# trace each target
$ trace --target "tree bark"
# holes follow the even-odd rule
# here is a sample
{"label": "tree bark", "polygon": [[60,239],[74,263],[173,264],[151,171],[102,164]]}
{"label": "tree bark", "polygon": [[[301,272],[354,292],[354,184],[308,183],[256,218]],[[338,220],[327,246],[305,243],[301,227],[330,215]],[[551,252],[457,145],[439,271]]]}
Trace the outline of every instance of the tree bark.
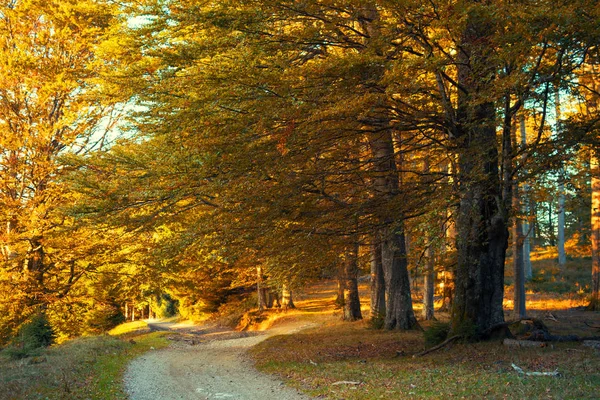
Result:
{"label": "tree bark", "polygon": [[345,267],[343,263],[340,263],[337,268],[337,273],[336,277],[337,283],[337,293],[335,302],[336,308],[343,308],[345,303],[344,299],[345,283],[345,275],[344,269]]}
{"label": "tree bark", "polygon": [[[562,163],[559,171],[558,194],[558,203],[557,212],[558,216],[557,223],[557,239],[558,263],[560,267],[564,267],[566,263],[565,240],[565,192],[564,185],[566,172]],[[556,121],[555,134],[557,138],[560,134],[560,128],[561,110],[559,90],[558,87],[555,87],[555,113]]]}
{"label": "tree bark", "polygon": [[256,283],[257,289],[257,302],[258,310],[261,311],[265,310],[267,307],[267,297],[266,299],[267,294],[263,285],[264,284],[263,279],[263,272],[261,266],[257,266],[257,285]]}
{"label": "tree bark", "polygon": [[434,296],[435,264],[435,253],[432,242],[430,243],[426,255],[426,268],[424,272],[424,280],[423,303],[423,311],[422,316],[424,320],[430,320],[434,319]]}
{"label": "tree bark", "polygon": [[[505,192],[511,189],[501,185],[499,178],[499,158],[495,124],[496,110],[494,101],[486,101],[484,97],[496,71],[492,61],[492,52],[487,35],[493,30],[482,15],[469,15],[460,43],[457,57],[458,83],[463,90],[458,91],[457,121],[454,131],[458,148],[459,180],[459,211],[457,221],[457,264],[455,280],[455,296],[452,310],[451,329],[453,333],[472,325],[479,335],[492,326],[504,322],[503,303],[505,253],[508,245],[508,222]],[[508,140],[503,136],[503,144],[510,143],[510,134]]]}
{"label": "tree bark", "polygon": [[377,235],[373,235],[373,242],[371,245],[371,288],[370,309],[371,321],[376,326],[381,326],[385,317],[386,310],[385,301],[385,283],[381,255],[381,244]]}
{"label": "tree bark", "polygon": [[294,304],[292,295],[292,291],[287,283],[283,283],[282,286],[281,306],[284,310],[296,308]]}
{"label": "tree bark", "polygon": [[591,164],[592,186],[591,217],[591,233],[592,255],[592,293],[589,308],[595,311],[600,311],[600,166],[598,153],[592,150]]}
{"label": "tree bark", "polygon": [[[512,248],[513,254],[513,273],[514,277],[513,310],[513,319],[521,319],[526,317],[525,280],[524,258],[523,249],[523,237],[521,219],[517,214],[514,219],[513,228],[513,244]],[[514,202],[513,206],[517,211],[520,207],[520,203],[518,183],[515,182],[513,190]]]}
{"label": "tree bark", "polygon": [[362,319],[358,287],[358,255],[359,245],[357,240],[351,245],[349,246],[345,253],[344,268],[345,283],[344,294],[344,308],[343,319],[347,321],[354,321]]}
{"label": "tree bark", "polygon": [[[522,187],[522,196],[520,197],[522,200],[522,210],[525,217],[522,222],[523,246],[523,260],[525,281],[532,280],[532,267],[530,255],[531,255],[530,230],[529,218],[530,212],[529,187],[528,183],[524,183]],[[527,139],[526,122],[524,114],[521,114],[519,118],[521,142],[521,146],[524,150],[527,145]],[[525,158],[524,154],[523,158]]]}
{"label": "tree bark", "polygon": [[[382,261],[382,267],[384,274],[386,301],[386,311],[384,325],[385,329],[411,329],[417,325],[413,309],[411,296],[405,244],[404,229],[401,215],[397,215],[395,219],[386,215],[381,222],[384,226],[379,233],[381,243]],[[370,145],[373,156],[373,169],[377,174],[373,179],[373,187],[375,195],[385,202],[392,200],[399,193],[399,183],[391,131],[384,128],[368,135]]]}

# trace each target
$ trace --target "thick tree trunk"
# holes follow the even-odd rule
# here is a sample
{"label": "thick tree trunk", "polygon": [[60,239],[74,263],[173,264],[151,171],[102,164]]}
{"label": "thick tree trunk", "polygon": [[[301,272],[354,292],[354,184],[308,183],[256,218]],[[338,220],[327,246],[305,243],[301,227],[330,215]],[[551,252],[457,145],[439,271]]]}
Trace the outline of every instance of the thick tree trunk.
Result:
{"label": "thick tree trunk", "polygon": [[425,320],[430,320],[434,319],[434,296],[435,264],[435,253],[432,242],[430,243],[426,255],[426,267],[424,273],[423,303],[423,309],[422,318]]}
{"label": "thick tree trunk", "polygon": [[[459,181],[459,211],[457,221],[457,250],[458,254],[455,281],[455,296],[453,304],[451,324],[453,332],[474,328],[478,335],[495,325],[504,322],[503,301],[505,253],[508,245],[508,217],[506,201],[506,191],[510,192],[509,181],[502,186],[499,177],[499,160],[495,121],[496,111],[494,102],[482,100],[482,94],[488,90],[488,85],[496,73],[487,36],[492,31],[483,16],[474,14],[469,17],[462,37],[457,57],[458,81],[463,90],[459,90],[456,126],[454,132],[458,147]],[[503,134],[503,147],[510,146],[510,132],[508,138]]]}
{"label": "thick tree trunk", "polygon": [[[382,228],[379,234],[381,244],[382,264],[384,275],[386,299],[386,311],[384,325],[385,329],[410,329],[418,325],[414,313],[412,303],[406,253],[404,231],[401,214],[395,220],[390,216],[384,214],[382,219],[386,228]],[[379,132],[369,134],[369,140],[373,156],[373,168],[377,175],[373,180],[374,193],[383,203],[392,200],[399,192],[398,174],[395,162],[395,157],[391,131],[387,129],[380,129]]]}
{"label": "thick tree trunk", "polygon": [[355,321],[362,318],[358,288],[358,252],[359,248],[358,241],[355,241],[346,251],[345,255],[344,266],[345,283],[344,294],[344,308],[343,319],[347,321]]}
{"label": "thick tree trunk", "polygon": [[371,245],[371,286],[370,309],[371,320],[374,326],[382,326],[385,315],[385,283],[381,255],[381,244],[377,235],[374,235],[373,242]]}
{"label": "thick tree trunk", "polygon": [[589,307],[591,310],[600,311],[600,166],[598,154],[592,153],[591,163],[592,185],[591,220],[591,232],[592,254],[592,294]]}
{"label": "thick tree trunk", "polygon": [[394,230],[390,228],[385,231],[383,237],[385,238],[382,242],[382,262],[386,287],[386,298],[387,300],[384,327],[389,330],[396,329],[406,330],[414,328],[418,325],[415,317],[411,299],[410,282],[407,266],[407,261],[403,231],[403,227],[399,227]]}
{"label": "thick tree trunk", "polygon": [[293,301],[292,291],[287,283],[283,283],[282,286],[281,306],[284,310],[296,308]]}

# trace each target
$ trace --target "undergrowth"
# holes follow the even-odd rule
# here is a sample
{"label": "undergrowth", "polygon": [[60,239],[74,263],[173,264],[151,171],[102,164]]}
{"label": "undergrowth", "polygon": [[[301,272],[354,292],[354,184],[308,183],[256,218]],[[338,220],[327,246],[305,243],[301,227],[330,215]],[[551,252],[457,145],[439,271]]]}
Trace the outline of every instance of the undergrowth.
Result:
{"label": "undergrowth", "polygon": [[127,364],[132,358],[149,350],[163,347],[168,344],[163,332],[146,333],[139,330],[131,330],[127,335],[113,336],[108,335],[80,338],[42,350],[36,356],[12,361],[4,352],[0,353],[0,400],[43,399],[84,399],[113,400],[126,398],[122,385],[122,375]]}

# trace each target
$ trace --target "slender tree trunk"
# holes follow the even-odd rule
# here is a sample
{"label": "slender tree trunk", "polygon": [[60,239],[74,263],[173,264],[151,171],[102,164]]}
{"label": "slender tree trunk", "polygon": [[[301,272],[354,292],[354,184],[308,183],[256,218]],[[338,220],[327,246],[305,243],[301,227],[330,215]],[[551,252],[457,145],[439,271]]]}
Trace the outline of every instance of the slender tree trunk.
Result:
{"label": "slender tree trunk", "polygon": [[434,319],[434,292],[435,284],[434,286],[435,274],[435,252],[433,248],[433,243],[430,243],[426,255],[426,267],[424,273],[423,311],[422,315],[423,319],[428,320]]}
{"label": "slender tree trunk", "polygon": [[133,304],[131,312],[131,321],[135,321],[136,317],[135,319],[135,304]]}
{"label": "slender tree trunk", "polygon": [[[526,317],[525,280],[524,260],[523,247],[523,237],[521,219],[517,214],[514,219],[512,243],[513,259],[514,290],[513,297],[514,309],[513,307],[514,318],[518,319]],[[518,183],[515,182],[513,190],[513,205],[516,209],[520,209],[520,203]]]}
{"label": "slender tree trunk", "polygon": [[552,202],[548,202],[548,226],[549,242],[550,246],[556,246],[556,239],[554,231],[553,216],[553,211]]}
{"label": "slender tree trunk", "polygon": [[[529,200],[529,185],[525,182],[522,187],[522,210],[524,217],[522,221],[523,247],[522,245],[523,256],[524,274],[526,282],[532,278],[532,268],[530,255],[531,253],[530,232],[529,217],[530,213]],[[527,139],[526,122],[524,114],[521,114],[519,118],[521,142],[521,146],[524,150],[527,145]]]}
{"label": "slender tree trunk", "polygon": [[[433,239],[434,235],[429,232],[427,233],[428,239],[428,246],[426,250],[425,261],[425,266],[423,270],[423,276],[424,280],[423,289],[423,305],[422,318],[425,320],[430,320],[434,319],[434,297],[435,265],[435,253]],[[424,162],[424,173],[426,176],[430,174],[430,169],[429,162],[426,158]],[[416,283],[416,276],[415,281]]]}
{"label": "slender tree trunk", "polygon": [[283,282],[282,287],[281,306],[284,310],[296,308],[293,301],[292,291],[290,288],[288,283],[284,283]]}
{"label": "slender tree trunk", "polygon": [[129,319],[129,315],[128,304],[129,303],[125,302],[125,320],[127,321]]}
{"label": "slender tree trunk", "polygon": [[591,310],[600,311],[600,166],[598,154],[592,150],[591,166],[592,184],[591,220],[591,232],[592,254],[592,294],[589,307]]}
{"label": "slender tree trunk", "polygon": [[[565,193],[564,184],[566,176],[566,172],[561,161],[561,165],[559,173],[558,192],[558,207],[557,211],[558,215],[557,228],[558,228],[557,237],[558,263],[560,267],[564,267],[566,263],[565,240]],[[555,86],[555,109],[556,125],[555,132],[557,139],[560,134],[561,105],[560,102],[559,88]]]}
{"label": "slender tree trunk", "polygon": [[362,318],[358,288],[358,255],[359,245],[357,240],[346,250],[344,264],[345,281],[344,298],[344,309],[343,319],[347,321],[354,321]]}
{"label": "slender tree trunk", "polygon": [[382,326],[385,315],[385,282],[382,263],[381,244],[377,235],[373,235],[373,242],[371,245],[371,293],[370,310],[371,320],[374,326]]}
{"label": "slender tree trunk", "polygon": [[337,283],[337,293],[335,303],[337,308],[343,308],[345,303],[344,298],[345,284],[345,265],[342,263],[340,263],[337,268],[337,277],[336,275]]}

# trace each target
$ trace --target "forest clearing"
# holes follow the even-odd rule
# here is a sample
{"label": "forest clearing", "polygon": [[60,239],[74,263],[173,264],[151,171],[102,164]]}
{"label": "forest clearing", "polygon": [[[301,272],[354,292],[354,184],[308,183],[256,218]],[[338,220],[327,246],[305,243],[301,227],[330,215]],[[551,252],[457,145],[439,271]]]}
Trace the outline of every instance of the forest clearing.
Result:
{"label": "forest clearing", "polygon": [[[191,351],[182,355],[200,375],[210,373],[194,361],[194,351],[217,364],[229,359],[231,375],[245,372],[234,360],[248,348],[260,369],[277,375],[311,395],[337,398],[436,397],[593,397],[599,386],[597,373],[600,296],[600,1],[580,0],[345,0],[134,0],[0,0],[0,347],[2,394],[14,397],[117,398],[144,392],[139,386],[154,387],[156,371],[177,371],[175,336]],[[307,329],[287,336],[275,333],[297,323]],[[211,396],[227,395],[216,386],[199,386]],[[123,388],[121,373],[135,370],[125,382],[146,382]],[[175,334],[181,321],[192,321],[188,332]],[[254,388],[236,397],[260,396]],[[214,333],[223,340],[201,342]],[[169,387],[189,388],[181,381]]]}

